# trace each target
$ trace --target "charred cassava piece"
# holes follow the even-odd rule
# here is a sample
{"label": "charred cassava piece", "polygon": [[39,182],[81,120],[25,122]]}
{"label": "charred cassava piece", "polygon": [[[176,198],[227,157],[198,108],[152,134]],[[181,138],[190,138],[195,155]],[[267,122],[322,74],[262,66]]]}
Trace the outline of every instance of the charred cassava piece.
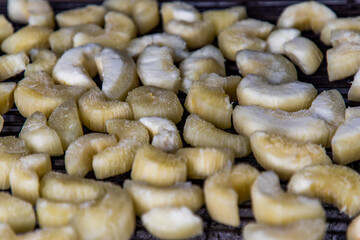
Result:
{"label": "charred cassava piece", "polygon": [[76,0],[72,2],[49,0],[0,0],[0,159],[0,199],[0,235],[11,240],[48,239],[83,240],[148,239],[152,237],[163,239],[308,239],[360,239],[358,214],[360,210],[359,194],[360,124],[359,118],[360,86],[360,9],[352,0],[316,1],[213,1],[171,2],[164,0]]}

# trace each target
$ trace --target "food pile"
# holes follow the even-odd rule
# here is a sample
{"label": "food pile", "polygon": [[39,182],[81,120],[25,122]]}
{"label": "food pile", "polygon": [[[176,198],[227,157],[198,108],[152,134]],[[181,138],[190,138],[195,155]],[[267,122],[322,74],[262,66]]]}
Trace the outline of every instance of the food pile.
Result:
{"label": "food pile", "polygon": [[[0,195],[0,236],[8,240],[53,239],[75,240],[130,239],[136,230],[136,216],[149,233],[160,239],[180,239],[204,236],[204,220],[197,211],[204,206],[212,221],[233,227],[240,227],[239,204],[250,200],[255,222],[243,225],[240,233],[245,240],[265,239],[324,239],[326,232],[326,214],[322,203],[332,204],[353,220],[346,233],[349,240],[360,239],[360,174],[346,165],[360,159],[360,107],[346,108],[343,97],[337,89],[319,92],[311,83],[298,80],[298,70],[307,76],[316,73],[322,63],[326,61],[329,82],[355,76],[347,96],[350,101],[360,101],[360,18],[339,18],[330,8],[319,2],[308,1],[290,5],[283,10],[276,24],[247,17],[246,7],[238,6],[201,12],[191,5],[183,2],[167,2],[160,4],[154,0],[106,0],[100,5],[88,5],[55,14],[50,3],[44,0],[8,0],[7,16],[0,15],[0,41],[1,45],[0,68],[0,100],[0,114],[5,115],[14,105],[25,121],[18,136],[0,136]],[[325,56],[314,41],[301,35],[303,31],[313,31],[328,48]],[[239,74],[228,76],[225,61],[236,63]],[[122,185],[111,183],[111,178],[127,173],[131,175]],[[64,163],[66,173],[52,170],[55,159]],[[243,163],[241,159],[250,155],[254,156],[259,167]],[[12,23],[23,24],[15,33]],[[153,33],[160,24],[164,32]],[[280,181],[288,184],[285,191]],[[1,129],[5,120],[0,116]],[[332,157],[325,152],[331,148]],[[15,83],[18,76],[24,77]]]}

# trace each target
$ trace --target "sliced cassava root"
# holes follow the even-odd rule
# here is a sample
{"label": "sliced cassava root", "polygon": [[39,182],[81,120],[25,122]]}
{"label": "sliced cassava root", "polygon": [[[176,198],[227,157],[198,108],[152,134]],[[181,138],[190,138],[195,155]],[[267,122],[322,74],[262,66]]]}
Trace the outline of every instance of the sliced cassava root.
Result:
{"label": "sliced cassava root", "polygon": [[151,86],[141,86],[129,92],[126,101],[130,106],[132,110],[134,115],[134,119],[138,120],[142,117],[153,116],[163,117],[167,118],[175,123],[180,122],[184,110],[181,104],[177,95],[172,91]]}
{"label": "sliced cassava root", "polygon": [[51,163],[50,156],[45,153],[39,153],[30,155],[20,158],[12,169],[9,176],[12,195],[20,198],[24,200],[29,202],[34,205],[39,197],[40,195],[40,180],[42,176],[51,170]]}
{"label": "sliced cassava root", "polygon": [[[170,206],[177,207],[185,206],[194,211],[198,210],[204,203],[204,199],[202,190],[200,187],[189,182],[183,183],[178,183],[174,185],[170,186],[157,186],[142,182],[137,181],[125,180],[124,184],[124,188],[128,193],[131,197],[133,201],[136,213],[138,217],[154,208]],[[147,198],[142,197],[146,194]]]}
{"label": "sliced cassava root", "polygon": [[268,80],[260,76],[249,74],[245,77],[244,77],[238,85],[236,91],[239,105],[258,105],[266,108],[282,110],[292,112],[298,111],[310,107],[317,94],[316,88],[310,84],[298,81],[294,81],[286,83],[273,84]]}
{"label": "sliced cassava root", "polygon": [[243,236],[245,240],[256,240],[260,239],[265,240],[286,240],[290,239],[295,240],[300,240],[304,239],[313,240],[320,240],[324,239],[326,232],[326,222],[322,219],[312,219],[308,220],[300,220],[290,224],[283,226],[273,226],[265,224],[259,223],[252,223],[245,226],[243,232]]}
{"label": "sliced cassava root", "polygon": [[135,228],[135,214],[132,202],[128,194],[120,187],[110,183],[98,182],[94,180],[90,180],[54,172],[50,172],[45,175],[41,181],[41,196],[46,199],[57,202],[50,202],[51,207],[47,209],[48,202],[41,200],[43,202],[40,208],[42,212],[39,216],[43,217],[41,222],[47,224],[46,218],[52,218],[51,214],[47,215],[48,211],[58,211],[67,210],[60,203],[65,202],[65,205],[71,203],[75,204],[79,203],[84,204],[78,208],[69,208],[68,211],[75,210],[73,215],[68,218],[60,214],[60,221],[63,221],[64,225],[68,224],[74,227],[80,239],[90,239],[92,240],[105,238],[110,240],[123,239],[129,239]]}
{"label": "sliced cassava root", "polygon": [[286,180],[290,179],[291,176],[299,170],[307,166],[321,164],[332,164],[331,160],[327,155],[325,149],[318,145],[307,142],[294,141],[278,134],[273,134],[263,131],[256,131],[250,135],[251,148],[258,163],[267,170],[271,170],[278,174],[281,179]]}
{"label": "sliced cassava root", "polygon": [[147,230],[156,237],[164,239],[178,239],[189,238],[204,234],[203,233],[203,222],[201,218],[195,215],[186,207],[182,207],[178,208],[174,207],[163,207],[161,208],[155,208],[144,214],[141,218],[144,225]]}
{"label": "sliced cassava root", "polygon": [[251,188],[251,193],[252,207],[255,218],[258,222],[273,225],[285,225],[304,219],[321,219],[325,220],[325,212],[319,200],[306,197],[290,193],[286,193],[282,190],[278,176],[273,171],[268,171],[260,174],[254,183]]}
{"label": "sliced cassava root", "polygon": [[187,118],[185,122],[183,137],[186,142],[195,147],[212,147],[227,148],[235,152],[235,157],[243,157],[247,155],[251,152],[250,145],[248,138],[242,135],[232,134],[216,128],[213,124],[202,119],[195,114],[190,114]]}
{"label": "sliced cassava root", "polygon": [[176,183],[181,182],[185,182],[187,173],[186,170],[186,165],[185,161],[182,157],[171,154],[166,153],[148,144],[144,144],[137,150],[134,161],[131,174],[132,179],[138,181],[143,181],[152,184],[160,186],[170,186]]}
{"label": "sliced cassava root", "polygon": [[333,204],[338,207],[340,211],[345,213],[351,217],[359,213],[360,209],[359,199],[355,197],[359,195],[360,189],[359,187],[360,177],[359,173],[348,167],[337,165],[316,165],[314,166],[310,166],[303,169],[293,175],[288,184],[288,191],[290,192],[318,198],[325,202]]}
{"label": "sliced cassava root", "polygon": [[3,81],[9,78],[14,76],[19,73],[20,73],[25,70],[26,66],[28,65],[30,60],[29,59],[25,52],[21,51],[21,52],[13,54],[4,55],[0,57],[0,81]]}
{"label": "sliced cassava root", "polygon": [[18,83],[16,88],[14,92],[14,100],[17,107],[19,111],[23,116],[27,117],[33,113],[37,111],[42,112],[48,118],[54,109],[64,102],[72,99],[76,100],[87,90],[84,87],[72,86],[57,85],[51,77],[51,76],[43,72],[37,72],[28,77],[24,78]]}
{"label": "sliced cassava root", "polygon": [[29,148],[32,153],[47,153],[51,156],[61,156],[64,152],[59,136],[55,130],[48,126],[47,120],[44,114],[40,112],[36,112],[28,116],[23,126],[19,135],[19,138],[25,141],[26,144]]}
{"label": "sliced cassava root", "polygon": [[240,218],[238,208],[238,203],[244,201],[249,200],[250,196],[250,190],[251,186],[259,174],[259,172],[254,168],[248,165],[240,164],[232,168],[229,166],[207,178],[204,184],[204,191],[206,208],[212,219],[223,224],[238,227],[240,223]]}

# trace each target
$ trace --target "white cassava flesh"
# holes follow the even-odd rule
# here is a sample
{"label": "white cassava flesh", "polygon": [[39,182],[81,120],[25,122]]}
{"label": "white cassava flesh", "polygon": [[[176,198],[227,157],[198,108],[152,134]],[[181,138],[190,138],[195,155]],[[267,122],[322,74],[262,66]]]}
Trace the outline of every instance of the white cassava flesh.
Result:
{"label": "white cassava flesh", "polygon": [[242,20],[235,23],[229,27],[223,30],[218,36],[219,47],[226,58],[235,61],[236,59],[236,53],[241,50],[247,49],[252,50],[264,51],[266,47],[266,42],[265,40],[272,30],[273,30],[274,26],[268,22],[258,20],[249,18],[249,19]]}
{"label": "white cassava flesh", "polygon": [[272,109],[278,109],[293,112],[309,108],[312,102],[315,98],[317,94],[316,88],[311,84],[298,81],[294,81],[286,83],[273,84],[265,78],[255,75],[249,74],[243,78],[237,87],[237,96],[239,105],[257,105]]}
{"label": "white cassava flesh", "polygon": [[192,22],[181,20],[170,20],[164,28],[165,32],[179,36],[187,42],[187,47],[190,49],[197,49],[212,43],[215,37],[215,32],[213,24],[210,20],[199,20]]}
{"label": "white cassava flesh", "polygon": [[[142,182],[127,180],[125,180],[124,184],[124,188],[128,193],[131,197],[133,201],[135,209],[137,215],[140,216],[154,208],[161,207],[171,206],[175,207],[179,207],[183,206],[187,207],[193,211],[197,211],[204,203],[203,191],[199,186],[195,185],[190,182],[182,183],[178,183],[174,185],[170,186],[157,186]],[[142,197],[146,195],[146,198]]]}
{"label": "white cassava flesh", "polygon": [[229,128],[233,125],[231,123],[232,107],[229,96],[225,94],[223,88],[217,89],[211,88],[206,85],[198,84],[201,82],[195,82],[190,88],[186,97],[185,102],[185,106],[189,113],[197,114],[203,119],[212,123],[217,127],[223,129]]}
{"label": "white cassava flesh", "polygon": [[334,204],[340,211],[345,213],[351,217],[354,216],[360,212],[359,196],[360,192],[360,177],[359,173],[348,167],[333,164],[335,165],[317,165],[304,168],[293,175],[288,184],[288,191],[293,193],[305,195],[306,196],[318,198],[327,203]]}
{"label": "white cassava flesh", "polygon": [[301,37],[297,37],[287,42],[283,45],[285,51],[285,55],[291,59],[293,63],[297,65],[301,70],[301,71],[307,75],[311,75],[315,73],[320,66],[323,59],[323,55],[321,51],[315,43],[307,38]]}
{"label": "white cassava flesh", "polygon": [[62,146],[61,141],[58,135],[55,130],[48,126],[47,120],[44,114],[40,112],[35,112],[29,116],[26,120],[23,126],[19,135],[19,138],[25,141],[26,144],[29,148],[32,153],[47,153],[51,156],[61,156],[64,152]]}
{"label": "white cassava flesh", "polygon": [[139,122],[145,126],[149,132],[151,137],[151,144],[165,152],[174,152],[182,148],[183,144],[178,130],[175,124],[171,121],[165,118],[155,117],[143,117],[139,119]]}
{"label": "white cassava flesh", "polygon": [[263,52],[251,50],[242,50],[236,53],[236,64],[239,69],[239,71],[244,77],[248,74],[253,74],[261,76],[268,79],[270,82],[275,84],[289,82],[297,80],[297,72],[295,67],[288,59],[281,55],[277,54]]}
{"label": "white cassava flesh", "polygon": [[271,32],[267,39],[267,50],[270,52],[279,54],[283,54],[285,53],[283,45],[284,43],[293,39],[300,36],[301,32],[297,29],[293,28],[286,28],[282,29],[277,29]]}
{"label": "white cassava flesh", "polygon": [[176,20],[180,20],[189,22],[193,22],[202,19],[201,13],[193,6],[190,4],[183,2],[170,2],[166,3],[161,4],[161,14],[164,28],[168,22],[174,19]]}
{"label": "white cassava flesh", "polygon": [[200,80],[201,76],[206,73],[215,73],[221,76],[226,76],[225,65],[225,60],[220,50],[212,45],[208,45],[195,51],[187,58],[181,62],[180,67],[181,76],[182,80],[181,87],[181,91],[187,93],[189,90],[192,84]]}
{"label": "white cassava flesh", "polygon": [[137,60],[137,72],[141,81],[144,85],[154,86],[170,90],[177,94],[179,90],[180,86],[180,72],[178,68],[174,65],[173,56],[172,58],[173,53],[172,49],[166,46],[162,47],[156,46],[147,46],[142,52],[139,56]]}
{"label": "white cassava flesh", "polygon": [[101,45],[93,44],[88,44],[86,45],[68,50],[61,56],[56,64],[53,69],[52,74],[53,77],[56,82],[61,84],[77,86],[82,86],[88,88],[92,88],[97,86],[92,78],[97,74],[97,70],[95,60],[95,55],[100,53],[102,49]]}
{"label": "white cassava flesh", "polygon": [[139,85],[139,81],[136,72],[136,65],[134,61],[128,56],[123,52],[119,52],[113,49],[109,48],[105,48],[97,55],[95,55],[95,60],[99,75],[103,82],[102,85],[102,90],[106,96],[108,98],[112,100],[119,100],[123,101],[126,97],[128,92],[133,89]]}
{"label": "white cassava flesh", "polygon": [[260,174],[254,183],[251,188],[251,193],[252,207],[255,219],[259,222],[271,225],[286,225],[304,219],[317,219],[319,218],[325,220],[326,216],[325,211],[318,199],[314,199],[299,195],[285,192],[282,190],[278,176],[273,171],[268,171]]}
{"label": "white cassava flesh", "polygon": [[360,147],[358,139],[360,138],[360,133],[358,127],[360,123],[360,108],[356,107],[346,109],[346,117],[344,122],[337,129],[331,143],[333,158],[334,162],[345,165],[360,159]]}
{"label": "white cassava flesh", "polygon": [[326,222],[322,219],[309,219],[305,220],[300,220],[290,224],[283,226],[273,226],[265,224],[259,223],[253,223],[249,224],[244,227],[243,234],[244,240],[260,240],[258,239],[267,240],[290,240],[288,239],[297,240],[301,240],[305,239],[310,240],[323,240],[325,236],[327,227]]}
{"label": "white cassava flesh", "polygon": [[267,170],[271,170],[278,174],[281,179],[286,180],[290,179],[291,176],[299,170],[307,166],[319,164],[332,164],[331,160],[327,155],[325,149],[318,145],[306,142],[295,141],[283,136],[262,131],[256,131],[250,135],[250,142],[253,153],[258,163]]}
{"label": "white cassava flesh", "polygon": [[330,82],[343,79],[350,76],[354,75],[358,70],[360,66],[360,57],[359,53],[360,51],[360,47],[358,44],[350,43],[344,43],[336,47],[330,49],[326,52],[327,58],[327,69]]}
{"label": "white cassava flesh", "polygon": [[331,37],[332,31],[339,30],[350,30],[359,31],[360,29],[360,18],[358,17],[349,17],[345,18],[336,18],[326,22],[323,29],[322,29],[320,37],[321,41],[323,42],[327,45],[331,45]]}
{"label": "white cassava flesh", "polygon": [[308,1],[294,4],[293,4],[284,9],[279,18],[276,25],[280,28],[287,28],[291,27],[296,28],[302,31],[312,30],[316,33],[320,33],[320,32],[324,26],[328,21],[337,17],[335,13],[329,8],[325,5],[316,1]]}
{"label": "white cassava flesh", "polygon": [[235,129],[238,133],[248,136],[252,133],[258,130],[262,130],[271,132],[288,137],[288,138],[299,141],[309,141],[316,144],[320,144],[325,147],[329,147],[330,145],[331,139],[337,127],[344,121],[345,115],[345,103],[340,93],[336,89],[323,92],[317,96],[309,109],[303,110],[296,112],[287,112],[280,110],[274,110],[265,108],[258,106],[236,106],[233,113],[233,121]]}
{"label": "white cassava flesh", "polygon": [[156,34],[151,34],[139,37],[130,41],[125,51],[133,58],[137,58],[144,49],[148,46],[152,45],[161,46],[165,46],[171,48],[173,52],[173,57],[175,62],[178,62],[186,58],[189,54],[186,48],[186,43],[183,39],[178,36],[166,33],[154,33]]}
{"label": "white cassava flesh", "polygon": [[30,60],[28,56],[27,56],[25,52],[21,51],[21,52],[13,54],[3,55],[0,58],[0,81],[3,81],[20,73],[24,71]]}
{"label": "white cassava flesh", "polygon": [[203,234],[203,222],[201,218],[192,213],[192,211],[186,207],[182,207],[178,208],[174,207],[163,207],[159,208],[155,208],[144,214],[141,218],[143,223],[145,227],[150,233],[156,237],[163,239],[182,239],[191,238]]}
{"label": "white cassava flesh", "polygon": [[253,167],[247,164],[238,164],[232,168],[229,166],[225,167],[222,171],[214,174],[206,179],[204,185],[204,190],[206,207],[212,219],[223,224],[234,226],[238,226],[240,223],[240,217],[238,211],[238,204],[248,200],[250,200],[250,190],[252,185],[259,174],[259,171]]}

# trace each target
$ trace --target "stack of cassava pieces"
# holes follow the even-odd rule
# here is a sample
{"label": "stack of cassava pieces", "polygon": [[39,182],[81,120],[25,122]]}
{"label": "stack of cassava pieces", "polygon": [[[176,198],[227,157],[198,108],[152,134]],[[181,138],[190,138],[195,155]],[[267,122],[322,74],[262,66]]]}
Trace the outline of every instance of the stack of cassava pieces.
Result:
{"label": "stack of cassava pieces", "polygon": [[[324,60],[324,54],[312,40],[301,36],[301,31],[314,31],[325,45],[334,47],[326,52],[329,82],[353,76],[360,67],[360,18],[338,18],[330,8],[318,2],[304,2],[288,6],[280,15],[276,25],[247,17],[246,9],[241,6],[201,12],[187,3],[175,2],[159,4],[153,0],[107,0],[101,5],[91,5],[54,14],[50,3],[43,0],[8,0],[7,17],[0,15],[0,35],[1,49],[5,54],[0,57],[0,80],[5,82],[0,84],[0,113],[5,116],[14,103],[26,120],[18,136],[0,136],[0,188],[11,192],[0,192],[0,235],[2,239],[47,239],[84,240],[107,239],[111,240],[135,238],[136,215],[149,233],[160,239],[206,238],[204,216],[199,217],[198,210],[204,206],[211,220],[234,228],[233,238],[256,239],[324,239],[327,227],[326,214],[322,203],[334,204],[351,222],[347,230],[347,239],[360,239],[360,176],[357,170],[343,165],[360,160],[360,107],[346,108],[343,97],[336,89],[319,93],[312,84],[299,81],[297,70],[308,76],[314,74]],[[251,200],[254,223],[240,225],[239,204]],[[347,98],[352,101],[360,101],[360,73],[355,76]],[[241,75],[231,76],[226,75],[225,59],[235,61]],[[66,174],[52,171],[52,163],[63,155]],[[130,176],[121,187],[106,180],[130,172]],[[241,162],[252,152],[261,169]],[[159,25],[163,25],[164,33],[148,34]],[[25,25],[14,33],[12,22]],[[23,72],[24,78],[15,83],[15,76]],[[280,179],[288,184],[285,192],[280,185]],[[86,178],[89,173],[104,181]],[[331,158],[326,153],[325,148],[332,149]],[[179,101],[179,94],[186,96],[184,101]],[[84,134],[83,125],[92,132]],[[101,82],[93,81],[98,73]],[[218,47],[212,45],[217,37]]]}

